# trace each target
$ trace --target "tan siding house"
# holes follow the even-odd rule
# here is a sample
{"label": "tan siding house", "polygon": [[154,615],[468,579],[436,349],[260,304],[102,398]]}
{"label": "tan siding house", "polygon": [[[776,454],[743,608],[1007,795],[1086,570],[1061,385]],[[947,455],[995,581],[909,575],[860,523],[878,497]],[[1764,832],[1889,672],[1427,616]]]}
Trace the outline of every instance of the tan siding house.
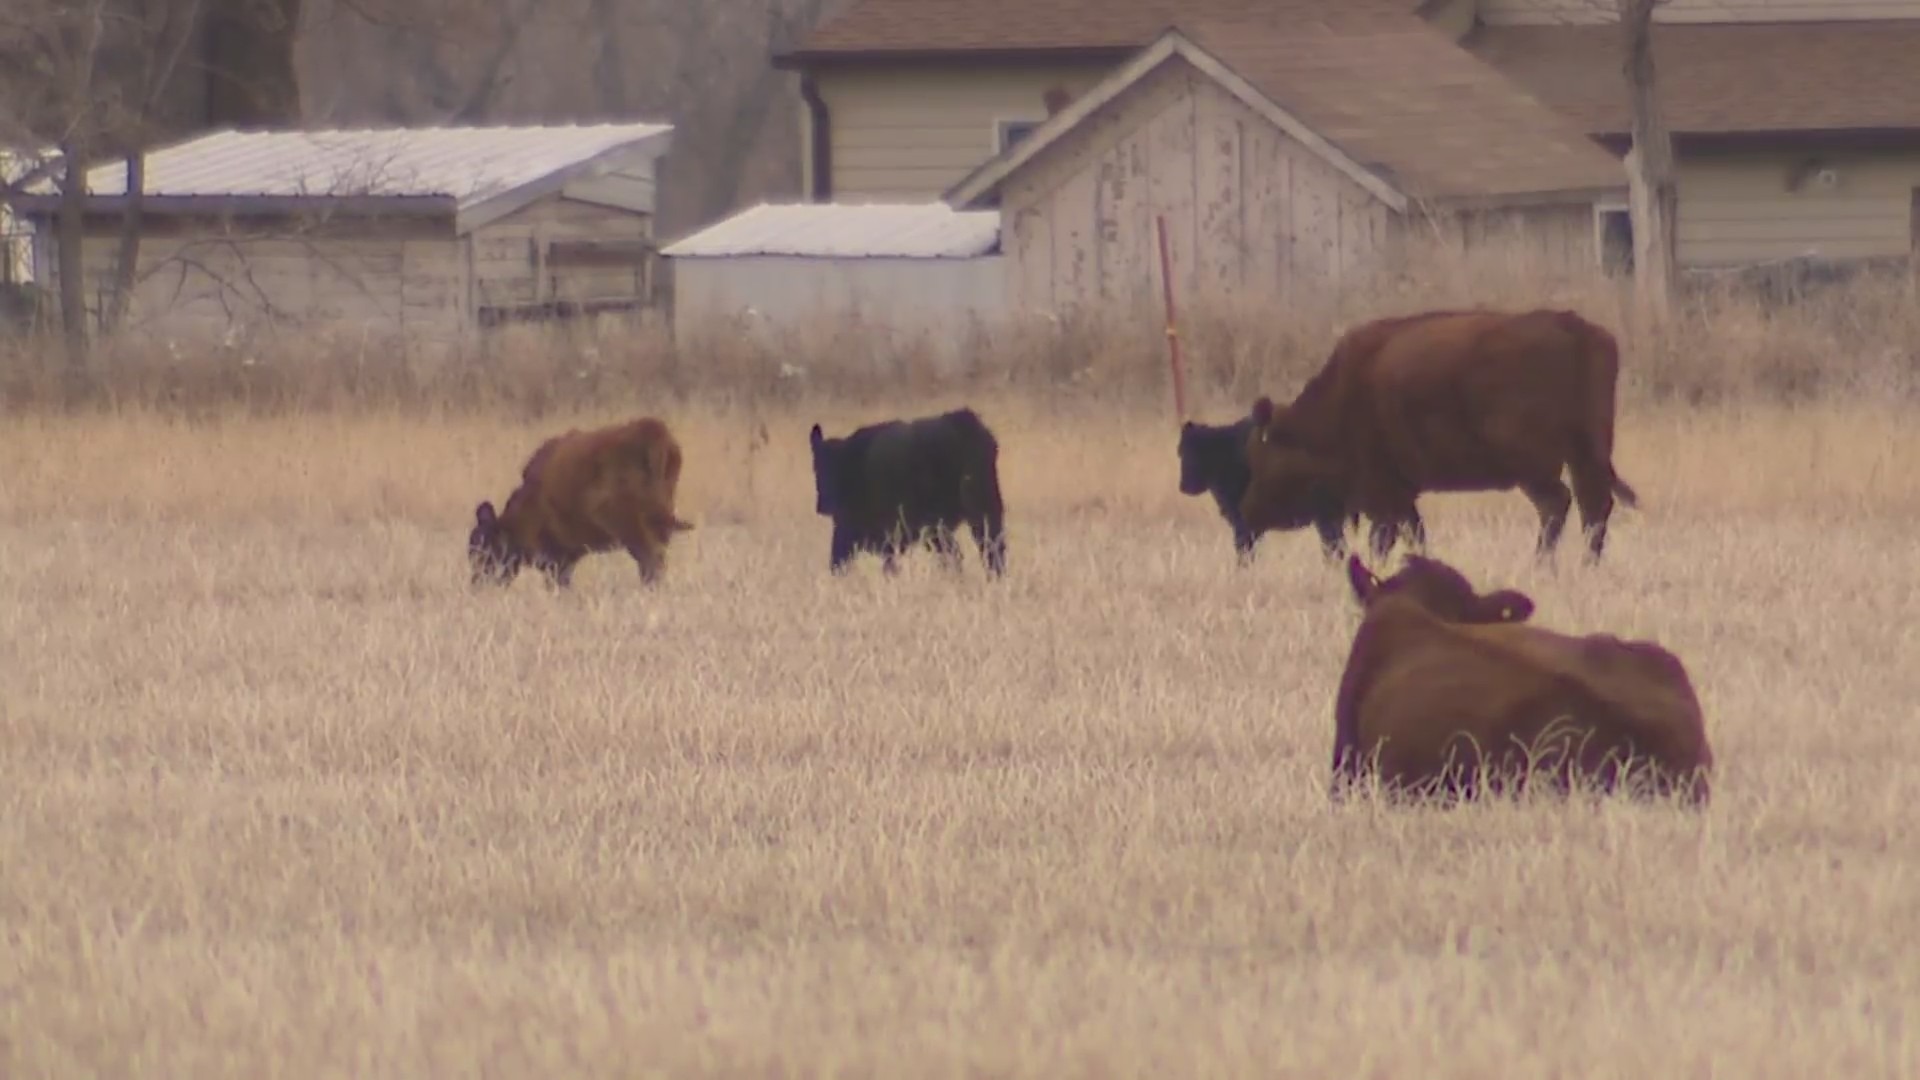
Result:
{"label": "tan siding house", "polygon": [[[1158,286],[1156,218],[1164,218],[1178,285],[1191,297],[1225,299],[1244,294],[1277,303],[1316,304],[1377,270],[1394,270],[1410,235],[1443,234],[1466,244],[1509,229],[1533,240],[1544,273],[1596,267],[1595,206],[1625,197],[1624,171],[1604,151],[1416,19],[1398,17],[1278,31],[1247,24],[1200,24],[1165,34],[1018,145],[982,166],[945,195],[957,207],[1000,205],[1010,294],[1018,304],[1042,310],[1147,303]],[[1436,106],[1433,84],[1446,84],[1454,101]]]}
{"label": "tan siding house", "polygon": [[[216,133],[148,153],[141,206],[140,248],[123,330],[189,340],[336,329],[452,344],[497,323],[641,307],[652,301],[653,170],[672,133],[664,124]],[[91,170],[83,268],[88,308],[98,325],[118,287],[126,170],[118,164]],[[16,201],[36,225],[36,270],[57,297],[53,216],[59,198],[43,189]]]}
{"label": "tan siding house", "polygon": [[[1679,1],[1661,8],[1653,43],[1665,118],[1674,136],[1679,173],[1678,252],[1683,266],[1733,266],[1805,257],[1840,260],[1909,257],[1914,192],[1920,189],[1920,0],[1845,0],[1799,5],[1749,0],[1718,0],[1711,5]],[[1480,0],[1480,22],[1461,38],[1464,46],[1562,112],[1603,145],[1623,153],[1629,141],[1630,119],[1622,82],[1619,35],[1616,26],[1555,24],[1541,16],[1547,0]],[[1817,12],[1822,22],[1796,22]]]}
{"label": "tan siding house", "polygon": [[1024,64],[1002,63],[963,69],[930,69],[920,66],[874,66],[822,74],[816,81],[830,115],[833,197],[852,200],[933,198],[1048,116],[1046,96],[1054,88],[1077,97],[1109,71],[1109,64]]}

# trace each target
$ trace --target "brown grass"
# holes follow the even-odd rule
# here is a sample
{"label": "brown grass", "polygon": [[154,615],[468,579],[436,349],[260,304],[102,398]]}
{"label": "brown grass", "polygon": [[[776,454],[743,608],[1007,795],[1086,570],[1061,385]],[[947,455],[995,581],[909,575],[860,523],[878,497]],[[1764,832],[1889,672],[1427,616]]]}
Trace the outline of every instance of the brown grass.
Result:
{"label": "brown grass", "polygon": [[[74,416],[28,409],[0,433],[0,1076],[740,1075],[1866,1077],[1902,1075],[1918,1060],[1920,834],[1910,823],[1920,784],[1919,429],[1899,402],[1837,391],[1783,404],[1753,358],[1841,333],[1805,313],[1691,330],[1724,352],[1668,357],[1733,389],[1709,410],[1660,394],[1635,356],[1618,460],[1646,507],[1620,513],[1605,565],[1531,564],[1532,513],[1518,494],[1434,497],[1425,504],[1435,549],[1484,584],[1528,589],[1546,626],[1658,637],[1691,666],[1721,766],[1704,816],[1619,803],[1480,806],[1449,812],[1327,805],[1331,696],[1356,613],[1310,534],[1269,537],[1244,573],[1212,508],[1175,492],[1174,425],[1146,347],[1122,360],[1099,408],[1029,373],[1003,385],[849,392],[701,388],[554,417],[504,392],[491,409],[292,394],[272,416],[124,390],[120,408]],[[924,555],[887,582],[869,561],[845,581],[826,576],[826,523],[812,514],[805,432],[969,400],[1000,433],[1013,542],[1009,580],[945,579]],[[682,509],[700,528],[675,540],[666,586],[649,596],[622,555],[589,559],[566,597],[526,579],[504,594],[470,594],[461,550],[474,501],[504,496],[526,452],[555,427],[642,410],[666,415],[689,450]],[[1245,372],[1197,379],[1209,414],[1237,411],[1248,387],[1289,388],[1298,364],[1247,350]],[[1856,331],[1892,351],[1918,341],[1886,323]]]}

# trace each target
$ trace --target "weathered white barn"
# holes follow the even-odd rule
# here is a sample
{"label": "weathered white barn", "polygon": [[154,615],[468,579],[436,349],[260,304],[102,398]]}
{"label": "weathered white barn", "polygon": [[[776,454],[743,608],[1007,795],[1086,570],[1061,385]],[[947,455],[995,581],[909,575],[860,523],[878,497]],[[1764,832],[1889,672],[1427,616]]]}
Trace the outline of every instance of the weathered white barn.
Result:
{"label": "weathered white barn", "polygon": [[957,208],[1000,208],[1009,295],[1024,307],[1054,311],[1078,306],[1156,304],[1160,279],[1155,221],[1164,216],[1176,285],[1190,299],[1253,297],[1266,304],[1317,303],[1375,270],[1392,270],[1411,240],[1433,238],[1469,245],[1492,233],[1529,243],[1545,269],[1590,270],[1601,263],[1601,209],[1625,202],[1627,177],[1622,165],[1557,114],[1417,18],[1349,15],[1337,20],[1267,23],[1201,22],[1168,30],[1029,133],[946,190],[945,199]]}
{"label": "weathered white barn", "polygon": [[866,327],[904,333],[949,334],[969,319],[996,320],[1005,310],[1006,300],[999,247],[1000,215],[993,211],[958,211],[943,202],[908,203],[765,203],[753,206],[665,247],[661,253],[672,263],[675,331],[684,335],[720,320],[738,320],[771,331],[798,330],[856,321]]}
{"label": "weathered white barn", "polygon": [[[500,323],[645,307],[653,294],[655,178],[658,159],[670,148],[670,124],[610,123],[597,125],[216,132],[148,153],[139,203],[140,249],[125,329],[170,336],[223,335],[237,329],[303,330],[326,325],[447,342]],[[84,262],[88,309],[97,321],[113,292],[129,203],[124,163],[89,170]],[[36,223],[36,277],[52,290],[60,273],[53,222],[59,197],[44,183],[17,201],[18,212]]]}

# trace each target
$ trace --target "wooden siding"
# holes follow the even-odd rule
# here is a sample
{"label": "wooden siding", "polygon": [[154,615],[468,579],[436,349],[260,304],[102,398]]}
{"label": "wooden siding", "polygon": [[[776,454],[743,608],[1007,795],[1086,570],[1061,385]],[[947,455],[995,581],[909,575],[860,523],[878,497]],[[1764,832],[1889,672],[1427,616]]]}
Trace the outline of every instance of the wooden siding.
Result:
{"label": "wooden siding", "polygon": [[1010,294],[1022,306],[1050,310],[1084,304],[1152,304],[1160,286],[1155,216],[1165,214],[1177,289],[1193,300],[1229,300],[1247,293],[1304,303],[1344,276],[1374,263],[1393,242],[1392,211],[1319,156],[1297,143],[1181,60],[1176,59],[1088,118],[1079,131],[1044,152],[1008,180],[1003,196]]}
{"label": "wooden siding", "polygon": [[972,318],[990,322],[1005,314],[1004,261],[1000,255],[971,258],[815,258],[780,256],[687,257],[674,260],[674,321],[677,333],[705,331],[721,320],[743,319],[766,330],[814,332],[855,315],[865,323],[907,332],[934,331],[953,336]]}
{"label": "wooden siding", "polygon": [[1593,202],[1581,202],[1465,210],[1413,218],[1408,222],[1409,236],[1435,239],[1470,256],[1478,249],[1495,245],[1502,255],[1525,261],[1530,270],[1548,276],[1585,273],[1599,267],[1597,210]]}
{"label": "wooden siding", "polygon": [[1055,65],[952,67],[911,66],[822,71],[818,77],[820,92],[828,107],[831,138],[833,196],[838,200],[869,198],[938,198],[942,192],[998,152],[996,120],[1045,120],[1044,92],[1058,84],[1074,95],[1082,94],[1110,70],[1111,65]]}
{"label": "wooden siding", "polygon": [[[1920,19],[1920,0],[1668,0],[1656,8],[1655,21],[1674,23],[1784,22],[1895,19]],[[1480,20],[1492,25],[1596,23],[1614,22],[1613,5],[1586,0],[1478,0]]]}
{"label": "wooden siding", "polygon": [[[337,227],[309,236],[296,227],[223,232],[211,222],[192,230],[172,221],[143,236],[135,289],[124,329],[170,337],[220,337],[256,329],[288,332],[331,324],[399,330],[411,335],[451,339],[463,327],[465,286],[457,239],[450,232],[435,236],[393,225],[348,236]],[[89,308],[97,317],[111,291],[118,259],[118,236],[104,231],[86,237],[83,250]]]}
{"label": "wooden siding", "polygon": [[1807,183],[1797,192],[1788,186],[1806,154],[1732,155],[1689,155],[1680,160],[1679,259],[1689,266],[1731,265],[1811,254],[1827,258],[1896,257],[1909,253],[1914,189],[1920,186],[1920,154],[1827,154],[1819,159],[1839,173],[1838,185],[1826,190]]}
{"label": "wooden siding", "polygon": [[650,240],[653,220],[647,215],[551,196],[473,232],[471,237],[475,307],[518,306],[560,301],[635,300],[649,297],[652,258],[638,265],[552,265],[547,255],[554,241],[597,240]]}

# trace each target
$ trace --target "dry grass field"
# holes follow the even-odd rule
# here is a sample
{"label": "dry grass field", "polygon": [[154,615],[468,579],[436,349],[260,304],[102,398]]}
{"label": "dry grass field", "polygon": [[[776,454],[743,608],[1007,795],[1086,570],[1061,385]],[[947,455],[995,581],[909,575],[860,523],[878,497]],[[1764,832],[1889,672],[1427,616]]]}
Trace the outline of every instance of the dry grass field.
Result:
{"label": "dry grass field", "polygon": [[[1619,802],[1480,805],[1449,811],[1327,804],[1331,700],[1357,611],[1309,532],[1269,537],[1244,571],[1211,504],[1177,494],[1174,423],[1163,400],[1100,407],[983,391],[881,403],[628,403],[563,417],[348,410],[183,417],[157,408],[8,417],[0,437],[0,1076],[731,1076],[1894,1077],[1920,1063],[1920,828],[1920,426],[1890,397],[1690,406],[1644,394],[1623,398],[1618,463],[1645,503],[1618,514],[1606,563],[1583,569],[1574,536],[1553,568],[1532,563],[1533,512],[1518,493],[1430,497],[1432,548],[1482,583],[1529,590],[1545,626],[1659,638],[1691,667],[1720,765],[1705,814]],[[918,555],[890,582],[870,559],[843,581],[826,575],[827,522],[813,515],[805,432],[967,400],[998,430],[1011,525],[1010,578],[988,583],[971,546],[960,581]],[[675,540],[665,586],[647,595],[625,555],[591,557],[563,596],[527,576],[503,593],[469,591],[462,549],[475,501],[500,498],[544,433],[635,411],[665,415],[688,447],[681,508],[700,528]]]}

